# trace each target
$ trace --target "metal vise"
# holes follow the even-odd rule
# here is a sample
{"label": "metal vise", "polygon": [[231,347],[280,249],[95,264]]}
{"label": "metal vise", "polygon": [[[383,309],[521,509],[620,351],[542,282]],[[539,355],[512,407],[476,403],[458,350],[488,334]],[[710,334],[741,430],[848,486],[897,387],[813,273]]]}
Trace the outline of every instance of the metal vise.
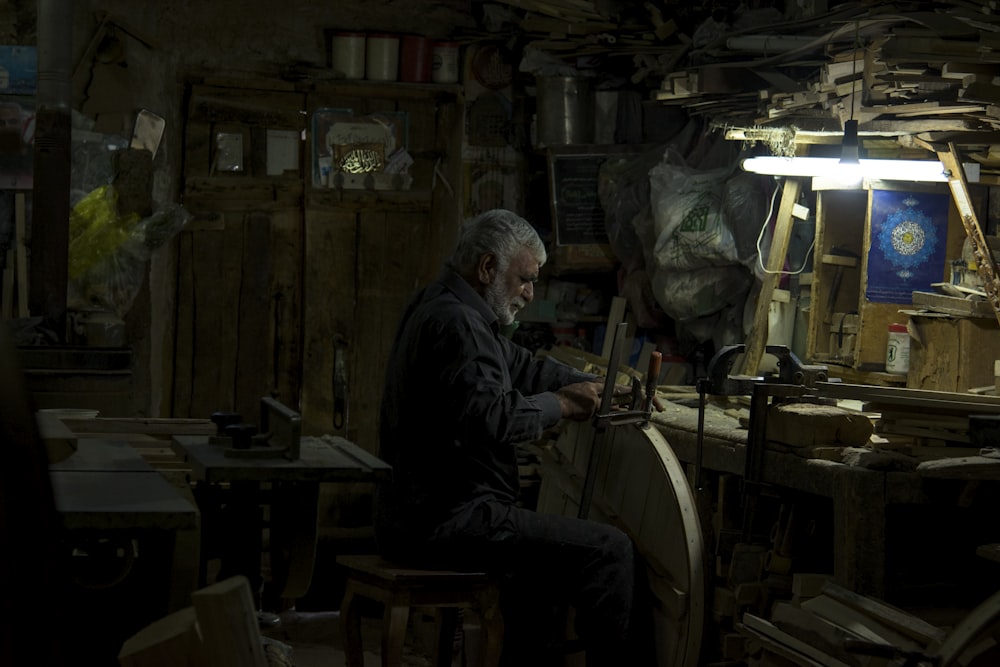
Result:
{"label": "metal vise", "polygon": [[710,360],[707,370],[707,378],[699,380],[699,389],[708,394],[723,396],[747,395],[752,393],[754,385],[763,382],[771,382],[800,385],[812,388],[819,382],[828,382],[828,367],[824,365],[803,364],[786,345],[769,345],[765,347],[765,352],[777,358],[778,374],[770,376],[761,376],[731,375],[730,372],[737,357],[745,352],[745,344],[735,344],[722,347]]}
{"label": "metal vise", "polygon": [[224,454],[228,457],[239,458],[285,458],[296,461],[300,456],[301,416],[297,413],[275,399],[266,396],[261,398],[260,426],[243,422],[239,413],[218,411],[212,414],[211,419],[217,426],[217,435],[209,437],[211,443],[227,447]]}

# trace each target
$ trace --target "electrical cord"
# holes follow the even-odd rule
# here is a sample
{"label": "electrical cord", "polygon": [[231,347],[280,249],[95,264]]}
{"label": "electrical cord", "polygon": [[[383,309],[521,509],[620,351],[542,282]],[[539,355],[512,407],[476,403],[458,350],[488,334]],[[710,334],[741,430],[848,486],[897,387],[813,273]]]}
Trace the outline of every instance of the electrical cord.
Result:
{"label": "electrical cord", "polygon": [[797,275],[803,272],[815,245],[815,235],[806,253],[801,266],[796,270],[792,271],[772,271],[766,268],[762,261],[762,253],[761,244],[764,234],[772,215],[779,188],[775,187],[771,197],[769,208],[762,225],[756,241],[757,259],[758,268],[766,274],[779,275]]}

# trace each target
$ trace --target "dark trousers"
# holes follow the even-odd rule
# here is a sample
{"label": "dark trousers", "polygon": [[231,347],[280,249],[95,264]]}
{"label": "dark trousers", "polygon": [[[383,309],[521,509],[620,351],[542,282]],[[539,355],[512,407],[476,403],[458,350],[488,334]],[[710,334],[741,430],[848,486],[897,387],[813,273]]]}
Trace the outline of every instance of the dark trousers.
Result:
{"label": "dark trousers", "polygon": [[624,664],[622,658],[636,646],[628,641],[636,582],[636,559],[632,540],[618,528],[593,521],[532,511],[496,501],[482,501],[438,528],[430,539],[400,545],[386,554],[394,559],[441,568],[492,572],[503,579],[501,602],[505,628],[503,664],[523,666],[554,665],[551,649],[564,635],[567,604],[575,610],[575,629],[587,651],[587,666]]}

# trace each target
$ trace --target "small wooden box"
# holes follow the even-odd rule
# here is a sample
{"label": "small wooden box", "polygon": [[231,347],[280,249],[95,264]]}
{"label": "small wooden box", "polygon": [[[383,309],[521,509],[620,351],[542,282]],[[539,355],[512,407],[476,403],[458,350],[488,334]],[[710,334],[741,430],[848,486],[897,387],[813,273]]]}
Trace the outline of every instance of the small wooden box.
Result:
{"label": "small wooden box", "polygon": [[919,339],[911,337],[910,346],[910,363],[907,381],[907,388],[957,392],[967,392],[971,387],[994,386],[994,360],[1000,359],[1000,328],[995,318],[972,318],[912,316],[911,322]]}

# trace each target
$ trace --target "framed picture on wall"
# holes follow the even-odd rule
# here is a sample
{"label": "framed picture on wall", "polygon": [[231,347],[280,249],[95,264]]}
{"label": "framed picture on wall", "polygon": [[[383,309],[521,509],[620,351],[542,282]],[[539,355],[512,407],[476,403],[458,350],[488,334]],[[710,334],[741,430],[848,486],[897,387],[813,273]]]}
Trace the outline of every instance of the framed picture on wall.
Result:
{"label": "framed picture on wall", "polygon": [[339,172],[352,174],[379,173],[394,170],[390,165],[393,156],[406,149],[408,126],[406,112],[383,112],[357,116],[349,109],[321,108],[314,113],[312,125],[313,175],[313,187],[330,187],[333,175]]}
{"label": "framed picture on wall", "polygon": [[948,192],[922,192],[873,189],[871,193],[871,233],[865,296],[868,301],[886,303],[912,303],[912,291],[933,291],[931,284],[944,280],[945,270],[950,196]]}

